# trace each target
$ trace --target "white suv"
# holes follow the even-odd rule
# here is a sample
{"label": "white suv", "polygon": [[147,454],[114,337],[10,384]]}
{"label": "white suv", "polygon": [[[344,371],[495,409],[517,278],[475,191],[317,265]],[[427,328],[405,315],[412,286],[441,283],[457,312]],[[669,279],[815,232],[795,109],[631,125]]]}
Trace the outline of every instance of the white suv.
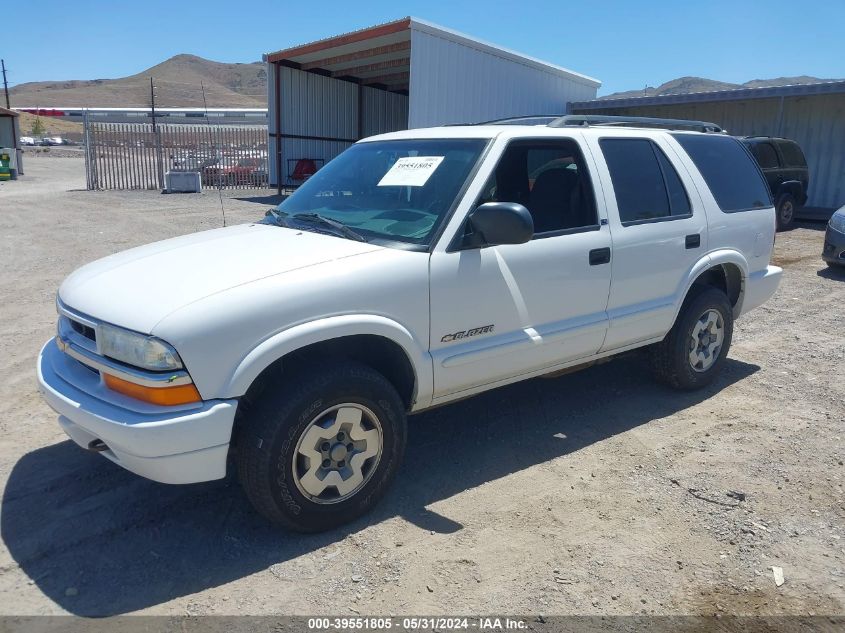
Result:
{"label": "white suv", "polygon": [[136,473],[161,482],[188,483],[223,478],[231,456],[251,503],[270,520],[304,532],[326,529],[358,517],[376,503],[397,471],[406,443],[406,415],[516,381],[581,365],[647,345],[657,378],[679,389],[693,389],[710,382],[719,372],[730,345],[734,319],[766,301],[777,289],[782,270],[769,264],[775,233],[775,216],[766,183],[748,150],[732,136],[688,129],[714,129],[706,124],[633,122],[565,118],[404,131],[363,139],[328,164],[260,222],[189,235],[115,254],[81,268],[66,279],[58,292],[58,335],[43,347],[38,362],[39,388],[73,441]]}

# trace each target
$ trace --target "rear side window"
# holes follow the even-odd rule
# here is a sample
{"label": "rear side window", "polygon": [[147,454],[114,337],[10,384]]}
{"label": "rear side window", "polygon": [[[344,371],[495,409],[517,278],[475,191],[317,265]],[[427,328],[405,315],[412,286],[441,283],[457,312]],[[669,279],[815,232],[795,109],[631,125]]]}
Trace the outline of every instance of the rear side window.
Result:
{"label": "rear side window", "polygon": [[707,134],[672,134],[688,154],[699,170],[720,208],[724,212],[735,212],[772,206],[768,187],[758,166],[741,142],[730,136]]}
{"label": "rear side window", "polygon": [[688,217],[691,212],[690,203],[676,170],[660,149],[648,139],[620,139],[600,139],[600,145],[609,168],[621,221],[626,225],[679,216]]}
{"label": "rear side window", "polygon": [[789,141],[784,141],[779,143],[782,155],[787,166],[796,167],[806,167],[806,160],[801,149],[796,143]]}
{"label": "rear side window", "polygon": [[762,169],[773,168],[779,167],[777,153],[772,145],[766,142],[756,143],[751,146],[751,151]]}

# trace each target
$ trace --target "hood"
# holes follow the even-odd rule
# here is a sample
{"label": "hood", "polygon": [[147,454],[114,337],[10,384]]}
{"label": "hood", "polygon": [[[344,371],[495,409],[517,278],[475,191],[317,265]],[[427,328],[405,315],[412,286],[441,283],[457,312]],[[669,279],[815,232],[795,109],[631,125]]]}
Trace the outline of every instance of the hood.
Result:
{"label": "hood", "polygon": [[261,279],[302,268],[379,250],[383,247],[328,235],[260,224],[248,224],[197,233],[159,242],[115,254],[86,265],[71,274],[59,288],[59,297],[65,305],[94,318],[149,334],[158,322],[177,309],[216,293]]}

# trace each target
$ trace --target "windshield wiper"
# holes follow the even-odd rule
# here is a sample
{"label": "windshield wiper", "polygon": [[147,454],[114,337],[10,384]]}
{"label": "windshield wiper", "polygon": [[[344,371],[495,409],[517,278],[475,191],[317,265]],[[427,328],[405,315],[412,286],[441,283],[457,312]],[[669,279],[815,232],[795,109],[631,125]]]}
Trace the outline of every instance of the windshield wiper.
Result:
{"label": "windshield wiper", "polygon": [[362,235],[349,227],[339,222],[316,213],[298,213],[290,217],[295,220],[303,220],[329,227],[345,237],[358,241],[367,242],[366,238]]}
{"label": "windshield wiper", "polygon": [[288,217],[288,213],[281,212],[274,208],[266,210],[265,217],[260,222],[260,223],[284,227],[290,227],[289,223],[286,218]]}

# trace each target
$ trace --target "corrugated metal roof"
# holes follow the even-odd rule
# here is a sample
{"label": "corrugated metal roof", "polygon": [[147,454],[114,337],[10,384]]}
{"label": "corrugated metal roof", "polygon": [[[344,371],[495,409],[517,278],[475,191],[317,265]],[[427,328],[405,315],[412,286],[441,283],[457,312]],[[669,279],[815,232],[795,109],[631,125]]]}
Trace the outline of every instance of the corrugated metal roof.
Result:
{"label": "corrugated metal roof", "polygon": [[516,52],[414,17],[409,17],[270,53],[264,54],[264,60],[273,63],[285,63],[304,70],[326,73],[333,77],[352,77],[373,84],[396,85],[406,89],[412,51],[410,43],[412,31],[424,33],[441,39],[585,85],[593,89],[600,87],[601,82],[593,78],[557,65]]}
{"label": "corrugated metal roof", "polygon": [[701,92],[696,93],[620,98],[622,99],[598,99],[581,102],[573,102],[569,104],[569,111],[598,110],[612,108],[669,105],[687,103],[698,103],[718,101],[730,101],[795,96],[803,96],[827,94],[845,93],[845,81],[811,83],[769,87],[748,88]]}
{"label": "corrugated metal roof", "polygon": [[20,115],[19,112],[1,107],[0,108],[0,116],[18,117]]}

